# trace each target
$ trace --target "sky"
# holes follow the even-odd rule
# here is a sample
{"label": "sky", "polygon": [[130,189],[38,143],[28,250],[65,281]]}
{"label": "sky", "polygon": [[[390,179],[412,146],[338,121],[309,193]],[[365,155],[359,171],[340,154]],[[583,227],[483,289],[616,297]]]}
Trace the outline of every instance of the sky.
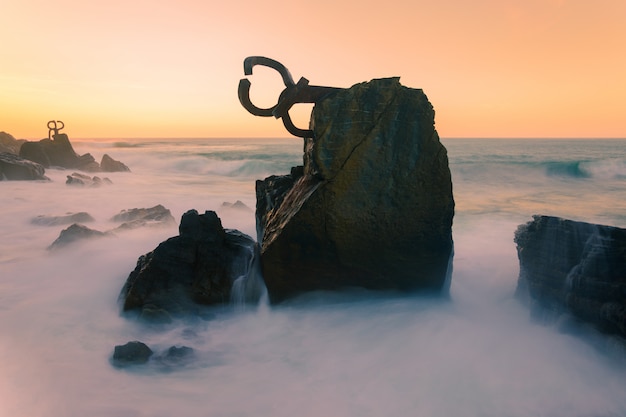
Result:
{"label": "sky", "polygon": [[[62,120],[70,138],[226,137],[290,137],[279,120],[251,116],[237,100],[237,85],[243,76],[243,59],[257,54],[283,62],[296,81],[303,76],[312,84],[346,88],[375,78],[399,76],[403,86],[423,89],[436,110],[436,127],[441,137],[626,137],[626,1],[622,0],[376,0],[256,1],[174,0],[118,0],[96,1],[72,0],[0,0],[0,129],[18,138],[35,139],[47,137],[47,120]],[[251,97],[258,107],[272,107],[283,87],[278,73],[267,68],[255,67],[251,80]],[[292,109],[295,124],[306,129],[311,106],[302,104]]]}

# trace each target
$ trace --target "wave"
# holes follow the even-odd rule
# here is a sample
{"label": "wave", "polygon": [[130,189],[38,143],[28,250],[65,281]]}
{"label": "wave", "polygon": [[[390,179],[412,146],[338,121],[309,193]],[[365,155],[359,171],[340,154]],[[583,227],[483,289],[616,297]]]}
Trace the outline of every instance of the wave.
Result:
{"label": "wave", "polygon": [[626,179],[626,160],[622,159],[613,158],[609,159],[603,159],[591,161],[587,160],[575,161],[551,161],[545,163],[545,171],[548,176],[556,176],[585,179],[589,178],[600,179]]}

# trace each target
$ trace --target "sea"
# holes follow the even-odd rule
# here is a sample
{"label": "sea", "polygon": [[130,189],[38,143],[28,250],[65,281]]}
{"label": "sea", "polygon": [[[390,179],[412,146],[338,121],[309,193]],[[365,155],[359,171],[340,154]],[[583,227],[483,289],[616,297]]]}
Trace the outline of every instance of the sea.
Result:
{"label": "sea", "polygon": [[[273,307],[263,299],[255,305],[230,304],[210,310],[209,314],[160,325],[143,324],[121,314],[118,295],[139,257],[176,234],[181,215],[191,209],[216,211],[225,228],[237,229],[255,238],[255,181],[271,175],[289,173],[290,167],[302,164],[303,146],[301,139],[116,139],[84,140],[71,138],[76,153],[90,153],[99,161],[104,153],[126,164],[132,172],[100,173],[112,182],[95,188],[65,185],[71,170],[46,169],[50,181],[0,181],[0,416],[181,417],[352,417],[458,416],[463,417],[617,417],[626,415],[626,366],[618,348],[590,336],[568,332],[555,324],[537,321],[515,296],[519,265],[513,237],[518,226],[541,214],[626,228],[626,139],[441,139],[448,152],[456,207],[453,228],[455,251],[449,299],[356,290],[334,293],[313,293]],[[47,249],[67,225],[46,226],[32,223],[39,216],[57,216],[85,211],[95,219],[87,227],[103,232],[118,226],[111,218],[123,210],[152,207],[160,204],[169,209],[177,222],[168,226],[133,229],[103,238],[81,241],[53,251]],[[121,368],[111,365],[114,347],[137,339],[154,349],[156,358],[172,346],[193,348],[193,356],[177,364],[155,359],[143,365]],[[250,210],[228,207],[239,200]]]}

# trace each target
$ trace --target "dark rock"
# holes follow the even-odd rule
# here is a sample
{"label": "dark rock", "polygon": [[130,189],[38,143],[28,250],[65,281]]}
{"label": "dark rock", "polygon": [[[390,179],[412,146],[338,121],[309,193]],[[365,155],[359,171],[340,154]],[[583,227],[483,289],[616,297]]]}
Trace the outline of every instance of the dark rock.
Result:
{"label": "dark rock", "polygon": [[4,152],[0,152],[0,181],[5,180],[50,180],[44,175],[45,171],[43,166],[39,164],[20,157],[12,153]]}
{"label": "dark rock", "polygon": [[101,160],[100,165],[102,171],[107,172],[130,172],[130,170],[125,164],[110,157],[108,154],[104,154]]}
{"label": "dark rock", "polygon": [[117,222],[124,222],[117,229],[123,229],[127,230],[145,226],[157,226],[170,225],[176,222],[175,220],[170,211],[170,210],[161,205],[158,205],[150,208],[135,208],[127,210],[123,210],[112,218],[111,220]]}
{"label": "dark rock", "polygon": [[32,219],[31,218],[31,223],[36,225],[47,226],[55,226],[74,223],[81,223],[92,222],[96,220],[92,216],[85,212],[79,212],[77,213],[69,213],[65,215],[59,216],[52,216],[40,215]]}
{"label": "dark rock", "polygon": [[70,141],[67,135],[63,133],[58,133],[53,135],[52,139],[47,138],[39,141],[26,141],[20,148],[19,155],[24,158],[38,163],[47,168],[54,167],[77,169],[89,172],[97,172],[101,171],[100,165],[95,160],[91,154],[78,155],[74,150]]}
{"label": "dark rock", "polygon": [[[229,302],[231,297],[231,289],[235,280],[248,275],[254,258],[256,243],[248,236],[237,231],[225,230],[215,212],[207,211],[201,215],[195,210],[190,210],[182,216],[179,228],[179,236],[173,237],[163,242],[153,251],[139,257],[135,270],[131,272],[121,292],[120,297],[124,311],[149,308],[173,315],[178,315],[198,312],[198,305],[209,305]],[[260,292],[255,299],[260,298]]]}
{"label": "dark rock", "polygon": [[170,367],[174,366],[178,367],[183,366],[187,364],[193,360],[194,356],[194,349],[190,347],[184,346],[179,347],[175,346],[171,346],[165,353],[158,358],[161,363],[166,366]]}
{"label": "dark rock", "polygon": [[111,234],[91,229],[83,225],[75,223],[70,226],[66,229],[62,230],[59,236],[48,248],[50,250],[54,250],[59,249],[79,240],[90,239],[108,236]]}
{"label": "dark rock", "polygon": [[517,296],[529,304],[535,317],[556,318],[564,314],[570,315],[578,320],[592,325],[601,332],[626,337],[626,229],[574,221],[548,216],[533,216],[533,221],[518,227],[515,236],[520,267],[517,291]]}
{"label": "dark rock", "polygon": [[304,170],[295,170],[288,176],[272,177],[257,183],[257,228],[261,251],[263,275],[271,302],[278,302],[299,293],[314,290],[328,290],[356,286],[370,289],[417,290],[447,294],[453,249],[451,228],[454,211],[451,179],[446,151],[434,127],[434,110],[422,90],[403,87],[396,77],[363,83],[338,92],[316,104],[313,111],[311,123],[315,139],[305,139]]}
{"label": "dark rock", "polygon": [[0,152],[5,152],[10,153],[15,155],[19,155],[19,150],[22,145],[26,140],[17,140],[11,135],[5,132],[0,131]]}
{"label": "dark rock", "polygon": [[134,365],[145,364],[153,354],[153,351],[144,343],[137,341],[132,341],[122,345],[115,346],[112,358],[112,365],[119,367],[124,367]]}
{"label": "dark rock", "polygon": [[99,187],[103,185],[108,185],[113,184],[109,178],[101,178],[97,176],[91,177],[87,175],[75,172],[70,175],[67,175],[66,185],[85,187]]}

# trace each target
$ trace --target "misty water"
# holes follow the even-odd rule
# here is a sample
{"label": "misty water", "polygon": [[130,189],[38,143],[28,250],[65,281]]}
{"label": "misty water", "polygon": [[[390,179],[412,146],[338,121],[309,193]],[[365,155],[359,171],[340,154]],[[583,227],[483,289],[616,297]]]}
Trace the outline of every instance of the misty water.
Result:
{"label": "misty water", "polygon": [[[626,140],[442,140],[449,153],[456,207],[453,230],[455,257],[449,300],[354,290],[332,294],[312,294],[279,306],[234,304],[210,310],[203,317],[151,327],[123,317],[116,299],[137,258],[176,233],[181,214],[190,209],[217,211],[225,228],[235,228],[255,237],[255,180],[274,174],[283,174],[303,160],[300,139],[262,140],[115,140],[85,141],[71,139],[78,154],[90,153],[98,159],[105,153],[127,164],[133,172],[104,174],[113,184],[95,188],[71,187],[64,183],[71,171],[48,169],[51,182],[0,182],[0,358],[0,416],[223,416],[553,416],[626,416],[626,365],[609,347],[593,338],[561,332],[557,326],[533,321],[527,308],[514,297],[519,267],[512,233],[538,213],[626,228]],[[105,232],[118,226],[109,219],[124,209],[150,207],[159,204],[171,210],[177,223],[166,228],[143,228],[75,244],[53,252],[46,249],[66,226],[41,226],[30,223],[35,216],[85,211],[96,219],[86,226]],[[109,363],[114,346],[139,339],[159,353],[173,346],[191,346],[195,353],[191,360],[174,367],[154,360],[144,366],[118,370]],[[252,209],[245,211],[223,208],[222,204],[239,200]]]}

